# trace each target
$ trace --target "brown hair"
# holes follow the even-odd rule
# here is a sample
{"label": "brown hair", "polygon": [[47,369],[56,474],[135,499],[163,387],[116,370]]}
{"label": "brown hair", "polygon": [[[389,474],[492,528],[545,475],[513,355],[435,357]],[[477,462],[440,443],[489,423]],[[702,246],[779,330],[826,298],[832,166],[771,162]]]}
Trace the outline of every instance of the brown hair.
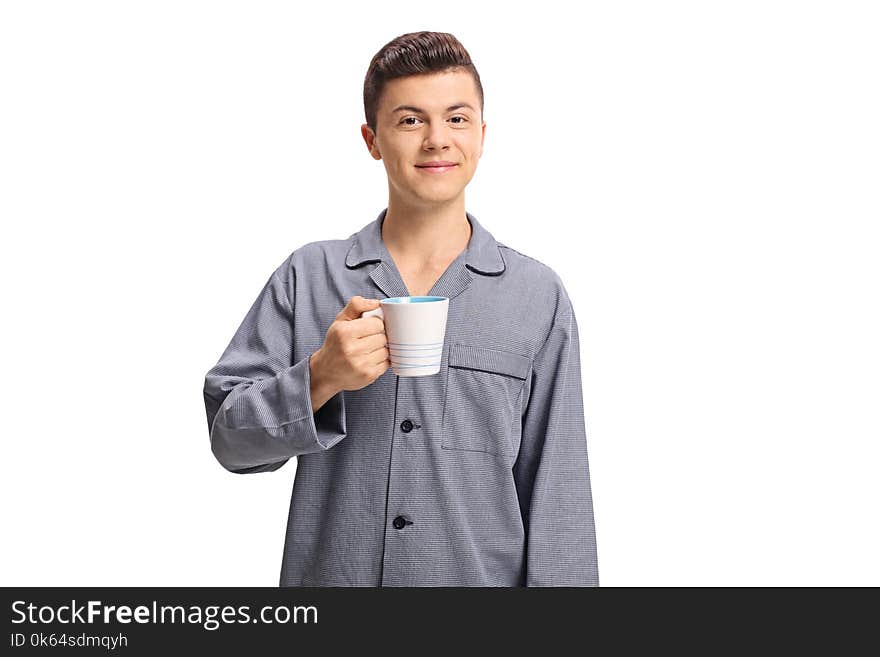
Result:
{"label": "brown hair", "polygon": [[364,107],[367,124],[375,134],[379,99],[387,81],[407,76],[450,71],[460,69],[469,72],[474,79],[479,98],[481,114],[483,110],[483,91],[479,75],[467,51],[454,35],[448,33],[424,31],[402,34],[389,42],[378,51],[371,60],[364,82]]}

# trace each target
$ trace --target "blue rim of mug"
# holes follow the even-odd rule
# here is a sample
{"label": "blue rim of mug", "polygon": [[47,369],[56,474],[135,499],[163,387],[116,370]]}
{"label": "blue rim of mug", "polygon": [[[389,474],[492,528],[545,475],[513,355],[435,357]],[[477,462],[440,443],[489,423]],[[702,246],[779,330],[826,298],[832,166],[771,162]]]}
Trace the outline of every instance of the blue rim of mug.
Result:
{"label": "blue rim of mug", "polygon": [[423,303],[443,301],[448,299],[447,297],[435,296],[412,296],[410,297],[394,297],[381,300],[381,303],[408,304],[411,303]]}

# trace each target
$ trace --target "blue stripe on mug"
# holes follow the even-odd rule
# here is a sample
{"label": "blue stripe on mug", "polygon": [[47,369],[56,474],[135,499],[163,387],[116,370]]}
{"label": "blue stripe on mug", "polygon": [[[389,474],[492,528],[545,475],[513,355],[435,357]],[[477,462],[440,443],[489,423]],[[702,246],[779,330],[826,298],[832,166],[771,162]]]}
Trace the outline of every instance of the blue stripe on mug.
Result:
{"label": "blue stripe on mug", "polygon": [[432,355],[440,356],[442,352],[442,348],[430,348],[402,349],[398,347],[390,347],[389,350],[392,351],[399,352],[403,355],[410,355],[413,357],[422,357]]}
{"label": "blue stripe on mug", "polygon": [[[405,364],[414,364],[425,363],[425,360],[412,359],[408,359],[397,357],[392,354],[390,359],[392,363]],[[440,362],[436,357],[432,357],[426,361],[429,362]]]}
{"label": "blue stripe on mug", "polygon": [[438,354],[442,353],[442,348],[438,347],[426,348],[404,348],[389,346],[388,349],[398,351],[402,353],[407,353],[411,354],[415,356],[423,355],[427,352],[430,352]]}

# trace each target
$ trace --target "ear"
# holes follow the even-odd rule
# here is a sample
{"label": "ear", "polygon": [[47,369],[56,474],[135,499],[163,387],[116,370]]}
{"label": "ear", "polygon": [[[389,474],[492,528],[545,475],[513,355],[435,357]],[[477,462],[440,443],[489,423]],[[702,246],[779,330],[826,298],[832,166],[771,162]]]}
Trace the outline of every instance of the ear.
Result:
{"label": "ear", "polygon": [[483,120],[482,127],[481,143],[480,150],[480,157],[482,156],[483,150],[483,146],[485,141],[486,127],[487,123]]}
{"label": "ear", "polygon": [[367,146],[367,147],[374,159],[381,160],[381,156],[376,141],[376,136],[371,129],[368,124],[362,124],[361,129],[362,136]]}

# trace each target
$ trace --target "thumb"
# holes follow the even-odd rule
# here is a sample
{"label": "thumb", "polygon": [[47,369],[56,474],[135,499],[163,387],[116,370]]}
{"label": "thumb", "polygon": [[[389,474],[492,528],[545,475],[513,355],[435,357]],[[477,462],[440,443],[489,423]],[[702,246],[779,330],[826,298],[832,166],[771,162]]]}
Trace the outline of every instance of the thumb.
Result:
{"label": "thumb", "polygon": [[350,299],[346,306],[341,310],[336,319],[344,321],[350,321],[355,319],[359,319],[363,312],[377,308],[380,304],[379,299],[370,299],[357,295]]}

